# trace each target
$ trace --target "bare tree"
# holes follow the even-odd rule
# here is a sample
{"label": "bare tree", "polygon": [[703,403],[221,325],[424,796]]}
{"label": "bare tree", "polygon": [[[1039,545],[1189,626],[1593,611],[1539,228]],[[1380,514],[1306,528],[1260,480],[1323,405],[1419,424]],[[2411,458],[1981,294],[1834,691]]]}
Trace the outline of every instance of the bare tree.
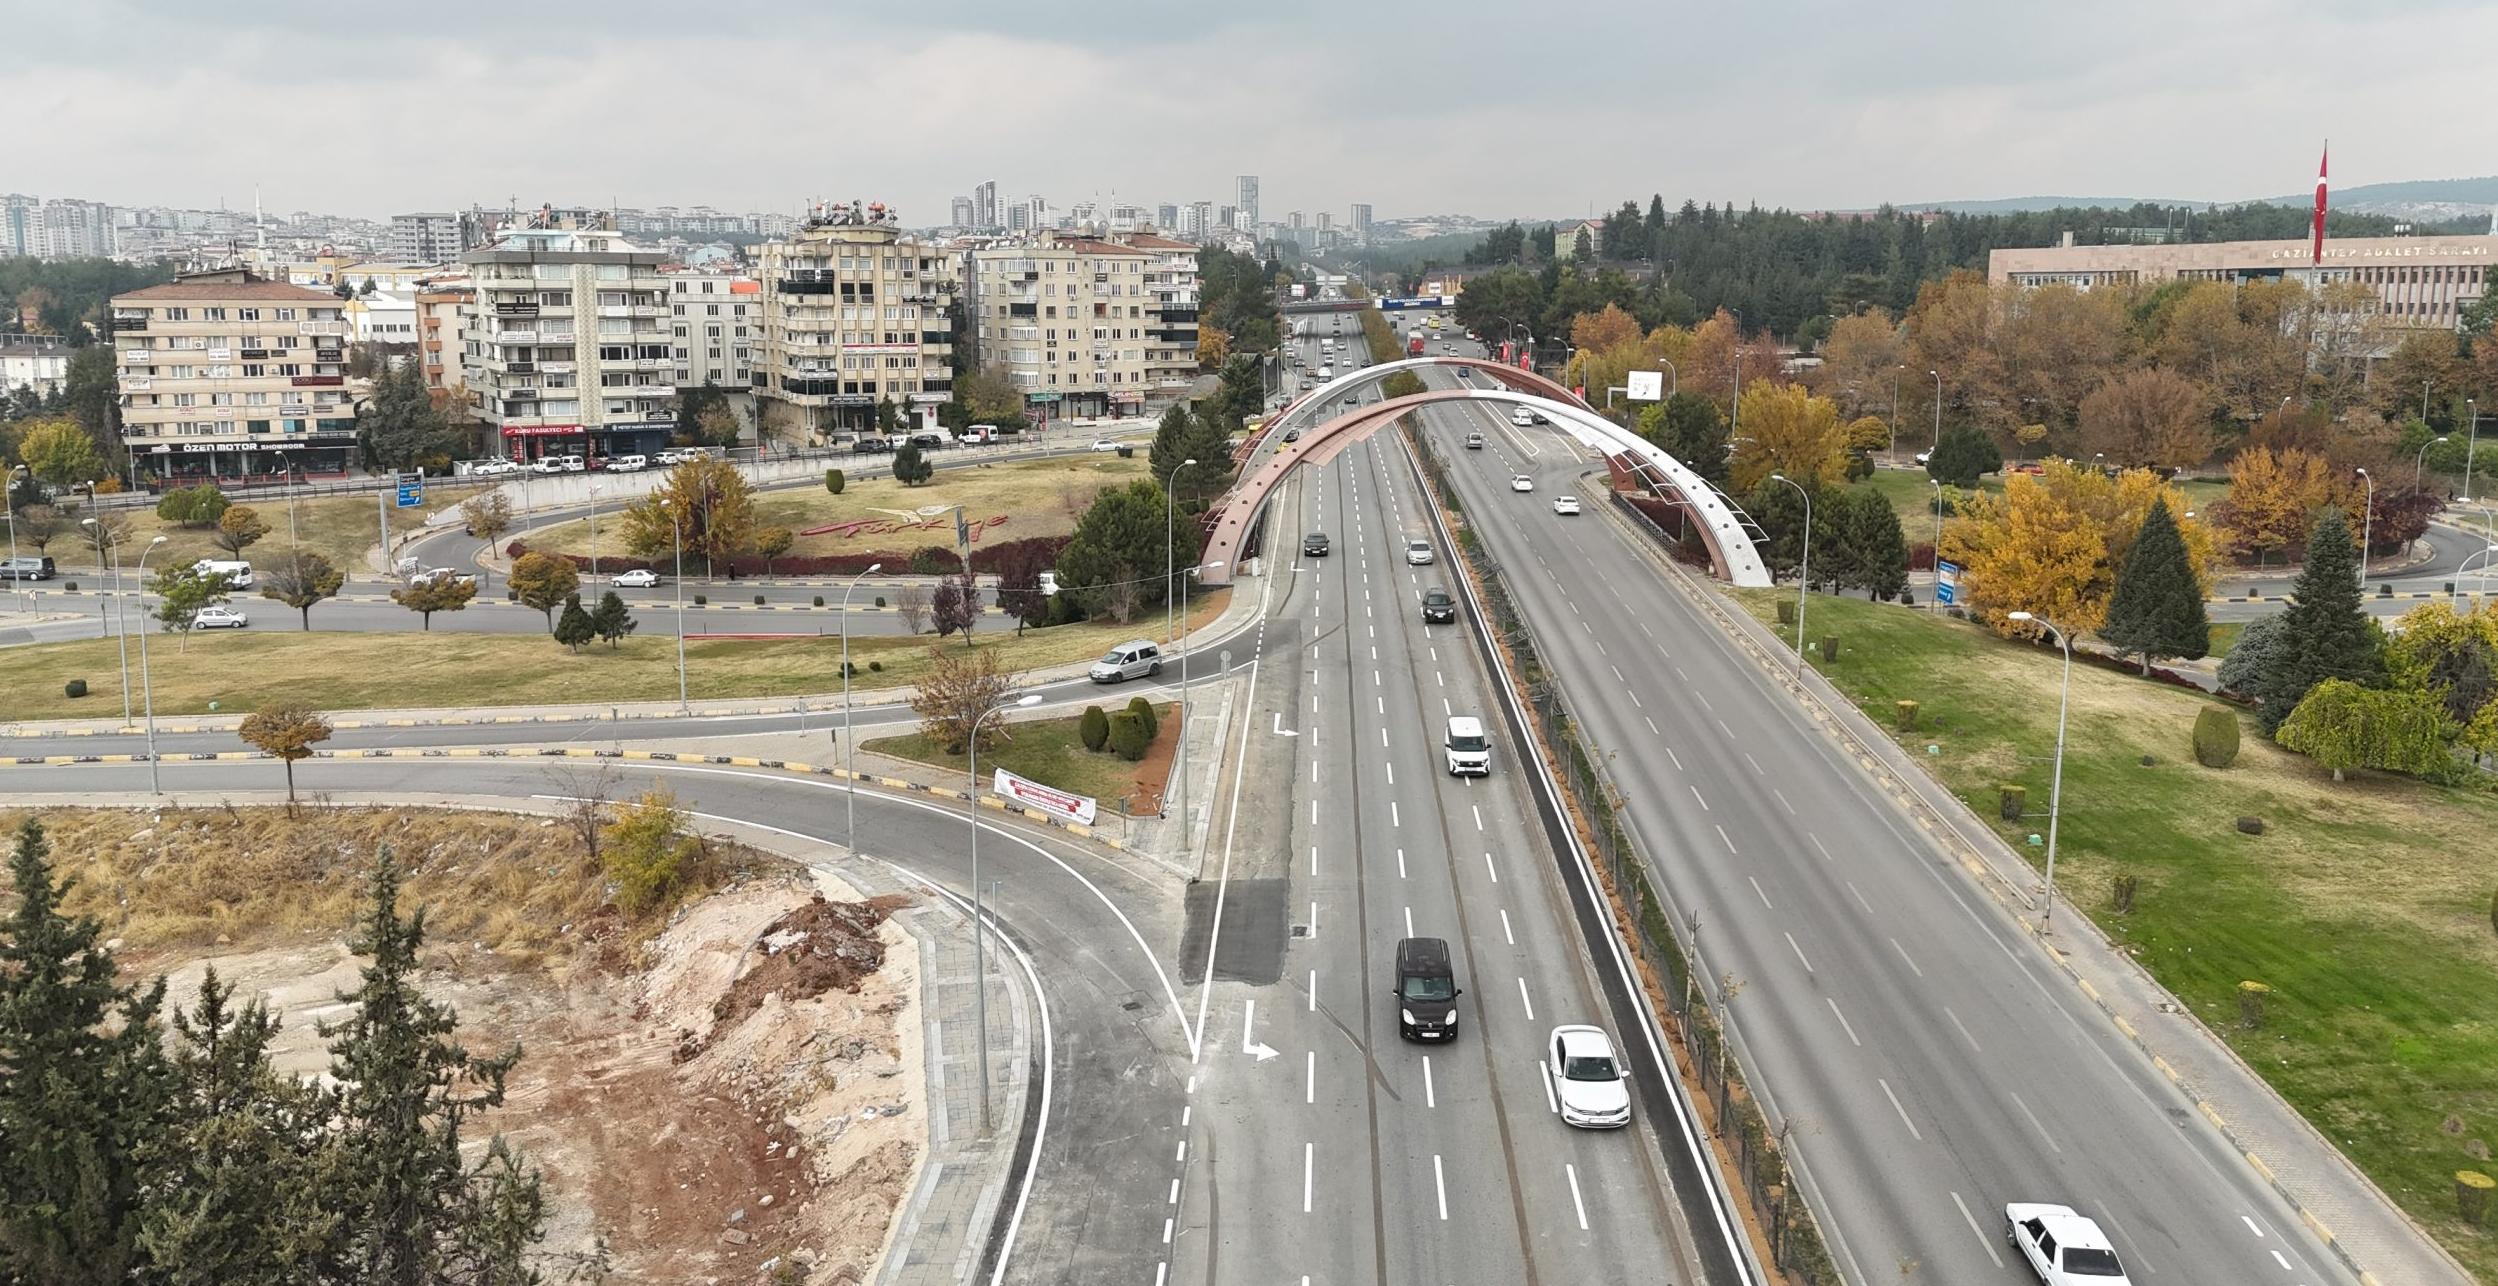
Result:
{"label": "bare tree", "polygon": [[962,754],[977,723],[984,748],[1003,734],[996,719],[980,725],[981,716],[1006,702],[1021,683],[1021,677],[1002,668],[994,648],[988,651],[947,652],[936,657],[911,700],[912,710],[922,718],[922,734],[948,754]]}
{"label": "bare tree", "polygon": [[564,764],[550,768],[548,774],[559,803],[559,817],[582,841],[589,864],[595,868],[600,858],[599,844],[602,830],[612,819],[610,803],[618,796],[618,770],[613,760],[595,759],[586,765]]}
{"label": "bare tree", "polygon": [[982,611],[980,592],[976,581],[970,573],[940,578],[933,600],[934,623],[941,638],[960,631],[968,645],[974,627]]}
{"label": "bare tree", "polygon": [[1139,585],[1131,569],[1125,562],[1114,566],[1114,580],[1103,588],[1103,608],[1120,624],[1128,624],[1134,619],[1140,602]]}
{"label": "bare tree", "polygon": [[898,588],[894,600],[895,609],[909,634],[917,635],[928,625],[931,608],[930,594],[926,587],[915,584],[907,584]]}

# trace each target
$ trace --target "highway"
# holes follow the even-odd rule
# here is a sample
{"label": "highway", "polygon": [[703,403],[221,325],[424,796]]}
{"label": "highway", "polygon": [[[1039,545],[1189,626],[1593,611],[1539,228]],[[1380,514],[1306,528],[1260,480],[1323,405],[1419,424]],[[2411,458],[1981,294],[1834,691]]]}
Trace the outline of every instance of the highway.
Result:
{"label": "highway", "polygon": [[[2010,1200],[2067,1202],[2109,1227],[2137,1282],[2340,1283],[2350,1275],[2154,1068],[2051,969],[2026,931],[1935,851],[1790,700],[1668,585],[1652,562],[1603,513],[1601,465],[1551,429],[1517,430],[1490,407],[1432,408],[1419,417],[1454,473],[1457,495],[1494,555],[1574,709],[1629,802],[1629,820],[1682,925],[1697,932],[1706,976],[1739,980],[1731,1011],[1739,1055],[1775,1121],[1789,1122],[1802,1181],[1852,1281],[2015,1282],[2024,1276],[2002,1242],[2001,1207]],[[1550,502],[1565,491],[1587,497],[1586,517],[1558,517]],[[1486,433],[1486,450],[1462,449],[1468,430]],[[1509,489],[1520,472],[1536,480],[1532,494]]]}

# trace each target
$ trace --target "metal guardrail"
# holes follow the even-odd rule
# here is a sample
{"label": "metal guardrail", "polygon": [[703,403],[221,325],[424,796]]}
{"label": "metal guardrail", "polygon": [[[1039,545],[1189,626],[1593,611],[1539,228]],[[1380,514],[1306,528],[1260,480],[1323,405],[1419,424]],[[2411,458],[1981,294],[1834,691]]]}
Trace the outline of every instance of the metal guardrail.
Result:
{"label": "metal guardrail", "polygon": [[1769,1245],[1775,1267],[1807,1286],[1846,1286],[1809,1206],[1799,1195],[1783,1147],[1787,1127],[1774,1127],[1749,1091],[1728,1039],[1728,1003],[1735,988],[1726,980],[1710,978],[1670,916],[1667,899],[1649,876],[1651,865],[1624,820],[1624,795],[1603,768],[1608,754],[1587,739],[1564,694],[1536,651],[1533,626],[1518,612],[1503,579],[1503,570],[1462,515],[1440,458],[1427,437],[1409,427],[1408,436],[1442,507],[1458,523],[1456,547],[1475,572],[1490,627],[1513,657],[1536,733],[1558,763],[1563,790],[1600,864],[1617,923],[1629,926],[1628,943],[1672,1017],[1692,1074],[1712,1105],[1716,1134]]}

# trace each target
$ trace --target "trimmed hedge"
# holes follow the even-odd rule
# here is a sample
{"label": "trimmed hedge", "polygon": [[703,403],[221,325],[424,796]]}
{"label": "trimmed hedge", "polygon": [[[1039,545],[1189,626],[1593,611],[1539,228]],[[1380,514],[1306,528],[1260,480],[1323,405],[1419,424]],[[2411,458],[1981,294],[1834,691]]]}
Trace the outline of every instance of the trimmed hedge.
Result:
{"label": "trimmed hedge", "polygon": [[1093,705],[1085,708],[1080,717],[1078,730],[1081,741],[1088,751],[1100,753],[1108,742],[1110,734],[1109,717],[1102,707]]}
{"label": "trimmed hedge", "polygon": [[2207,706],[2198,711],[2191,734],[2193,754],[2197,762],[2208,768],[2221,769],[2233,765],[2240,749],[2240,723],[2236,712],[2214,706]]}
{"label": "trimmed hedge", "polygon": [[1159,730],[1158,715],[1152,703],[1143,696],[1132,697],[1125,710],[1137,718],[1144,730],[1148,743],[1157,736]]}
{"label": "trimmed hedge", "polygon": [[1108,717],[1108,742],[1122,758],[1131,762],[1141,761],[1152,741],[1152,736],[1132,710],[1122,710]]}

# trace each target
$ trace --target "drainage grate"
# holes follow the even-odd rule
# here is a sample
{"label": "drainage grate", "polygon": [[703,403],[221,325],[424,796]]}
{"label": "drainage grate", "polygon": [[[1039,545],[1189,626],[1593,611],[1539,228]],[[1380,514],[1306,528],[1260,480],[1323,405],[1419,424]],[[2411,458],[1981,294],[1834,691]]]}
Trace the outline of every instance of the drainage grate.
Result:
{"label": "drainage grate", "polygon": [[1290,937],[1297,939],[1305,939],[1311,936],[1310,926],[1303,924],[1292,924],[1290,928]]}

